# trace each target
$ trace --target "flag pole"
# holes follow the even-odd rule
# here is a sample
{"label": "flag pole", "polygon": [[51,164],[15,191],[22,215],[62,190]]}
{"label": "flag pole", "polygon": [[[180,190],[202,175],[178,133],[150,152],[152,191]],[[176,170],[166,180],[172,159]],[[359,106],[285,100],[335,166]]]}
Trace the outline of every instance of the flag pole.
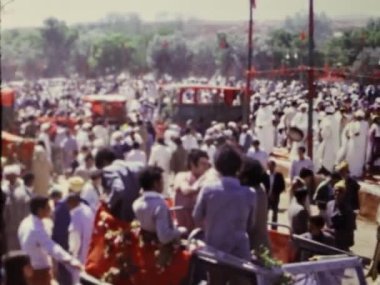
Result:
{"label": "flag pole", "polygon": [[308,126],[307,143],[308,155],[312,160],[313,156],[313,103],[315,91],[314,80],[314,8],[314,4],[313,0],[309,0],[309,57],[308,80]]}
{"label": "flag pole", "polygon": [[250,92],[251,94],[250,86],[251,80],[252,58],[252,43],[253,21],[253,15],[254,1],[256,0],[249,0],[249,21],[248,42],[248,59],[246,77],[246,86],[245,95],[243,99],[243,122],[247,125],[249,121],[250,105]]}

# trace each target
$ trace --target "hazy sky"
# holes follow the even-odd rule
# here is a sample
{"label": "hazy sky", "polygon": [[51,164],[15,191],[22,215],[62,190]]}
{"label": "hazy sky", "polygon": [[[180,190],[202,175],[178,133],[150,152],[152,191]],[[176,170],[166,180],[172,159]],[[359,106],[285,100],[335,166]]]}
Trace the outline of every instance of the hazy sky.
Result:
{"label": "hazy sky", "polygon": [[[100,19],[112,12],[118,12],[122,13],[135,12],[139,14],[143,20],[152,20],[159,19],[159,15],[165,12],[169,14],[176,14],[188,17],[192,16],[203,19],[216,20],[243,20],[247,18],[249,0],[13,0],[5,9],[2,13],[2,28],[37,26],[41,25],[44,19],[51,16],[64,20],[69,24],[73,23],[95,21]],[[380,0],[315,0],[316,12],[325,11],[330,17],[356,15],[364,15],[380,17]],[[257,0],[257,8],[255,12],[255,18],[260,20],[271,19],[281,19],[288,15],[292,15],[300,11],[307,11],[308,0]],[[0,0],[3,3],[9,0]]]}

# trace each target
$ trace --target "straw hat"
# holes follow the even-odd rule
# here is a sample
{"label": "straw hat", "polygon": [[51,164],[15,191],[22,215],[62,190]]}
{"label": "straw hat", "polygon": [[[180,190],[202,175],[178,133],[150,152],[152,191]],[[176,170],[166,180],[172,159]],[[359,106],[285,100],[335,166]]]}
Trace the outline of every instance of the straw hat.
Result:
{"label": "straw hat", "polygon": [[80,194],[85,183],[85,182],[82,177],[77,176],[73,176],[68,179],[69,191],[70,194]]}

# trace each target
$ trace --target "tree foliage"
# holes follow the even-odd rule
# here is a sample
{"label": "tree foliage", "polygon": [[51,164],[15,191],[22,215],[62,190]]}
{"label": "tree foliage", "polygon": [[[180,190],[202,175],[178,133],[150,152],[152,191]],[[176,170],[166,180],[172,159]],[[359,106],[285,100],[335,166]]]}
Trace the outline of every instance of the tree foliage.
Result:
{"label": "tree foliage", "polygon": [[[40,29],[15,29],[2,31],[2,75],[5,80],[69,75],[75,73],[84,77],[90,77],[127,71],[136,75],[146,72],[154,71],[158,76],[168,74],[175,78],[181,79],[189,75],[210,77],[217,73],[227,76],[244,77],[247,66],[247,31],[224,25],[215,25],[192,19],[185,22],[180,19],[153,23],[142,22],[137,14],[112,14],[98,22],[68,26],[62,21],[52,18],[46,20]],[[380,19],[369,21],[366,26],[359,28],[333,29],[331,20],[324,14],[316,15],[315,26],[315,61],[317,66],[330,65],[340,65],[350,67],[357,72],[368,72],[379,67],[380,27]],[[268,32],[255,32],[253,47],[253,67],[259,70],[268,70],[285,66],[296,66],[307,63],[308,48],[307,25],[307,15],[298,14],[291,18],[287,18],[281,26]],[[221,33],[225,35],[226,45],[219,45],[216,36]]]}

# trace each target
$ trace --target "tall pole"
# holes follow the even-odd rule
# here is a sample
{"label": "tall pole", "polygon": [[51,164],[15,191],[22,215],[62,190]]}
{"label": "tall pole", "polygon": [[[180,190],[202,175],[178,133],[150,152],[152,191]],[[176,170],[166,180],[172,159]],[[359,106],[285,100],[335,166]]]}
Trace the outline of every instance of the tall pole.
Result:
{"label": "tall pole", "polygon": [[252,41],[253,19],[253,1],[249,0],[249,22],[248,43],[248,61],[247,65],[246,82],[246,86],[245,95],[243,101],[243,122],[247,124],[249,120],[250,104],[250,92],[251,94],[250,86],[251,80],[252,58]]}
{"label": "tall pole", "polygon": [[309,57],[308,80],[308,125],[307,144],[308,154],[311,159],[313,158],[313,103],[315,91],[314,80],[314,4],[313,0],[309,0]]}

